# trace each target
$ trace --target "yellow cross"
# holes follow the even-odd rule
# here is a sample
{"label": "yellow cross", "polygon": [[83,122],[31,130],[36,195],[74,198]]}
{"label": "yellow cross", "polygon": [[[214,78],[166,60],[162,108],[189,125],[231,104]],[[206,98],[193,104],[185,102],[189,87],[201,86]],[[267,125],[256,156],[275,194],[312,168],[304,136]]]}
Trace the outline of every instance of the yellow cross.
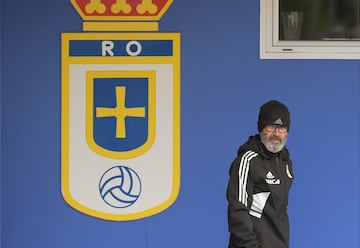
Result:
{"label": "yellow cross", "polygon": [[116,119],[116,138],[126,138],[126,131],[125,118],[128,117],[145,117],[145,107],[141,107],[127,108],[125,105],[126,91],[126,87],[124,86],[117,86],[116,89],[116,107],[114,108],[97,107],[96,110],[96,117],[100,118],[101,117],[115,117]]}

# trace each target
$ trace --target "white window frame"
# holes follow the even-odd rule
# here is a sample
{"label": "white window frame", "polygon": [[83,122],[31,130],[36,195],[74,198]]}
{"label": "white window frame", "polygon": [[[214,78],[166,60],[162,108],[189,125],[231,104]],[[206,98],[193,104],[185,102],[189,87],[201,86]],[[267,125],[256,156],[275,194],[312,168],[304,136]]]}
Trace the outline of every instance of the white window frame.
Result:
{"label": "white window frame", "polygon": [[279,0],[260,0],[260,59],[360,59],[360,41],[358,40],[314,41],[287,41],[279,40]]}

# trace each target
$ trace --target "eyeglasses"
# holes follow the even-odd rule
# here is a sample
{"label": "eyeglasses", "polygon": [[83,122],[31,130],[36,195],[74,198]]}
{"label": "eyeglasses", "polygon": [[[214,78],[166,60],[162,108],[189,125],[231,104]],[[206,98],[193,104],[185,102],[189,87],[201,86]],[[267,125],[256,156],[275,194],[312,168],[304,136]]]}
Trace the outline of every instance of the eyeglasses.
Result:
{"label": "eyeglasses", "polygon": [[266,125],[264,129],[269,132],[275,132],[277,128],[279,132],[282,133],[286,133],[288,131],[287,127],[280,126],[276,125]]}

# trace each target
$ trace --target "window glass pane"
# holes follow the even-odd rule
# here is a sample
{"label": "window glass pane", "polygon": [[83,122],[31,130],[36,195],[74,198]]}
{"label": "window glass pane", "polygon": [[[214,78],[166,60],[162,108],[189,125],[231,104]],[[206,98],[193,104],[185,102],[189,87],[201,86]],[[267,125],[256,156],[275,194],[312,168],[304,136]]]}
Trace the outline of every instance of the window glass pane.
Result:
{"label": "window glass pane", "polygon": [[328,40],[360,40],[360,0],[280,0],[279,5],[280,9],[279,14],[279,40],[305,40],[309,41]]}

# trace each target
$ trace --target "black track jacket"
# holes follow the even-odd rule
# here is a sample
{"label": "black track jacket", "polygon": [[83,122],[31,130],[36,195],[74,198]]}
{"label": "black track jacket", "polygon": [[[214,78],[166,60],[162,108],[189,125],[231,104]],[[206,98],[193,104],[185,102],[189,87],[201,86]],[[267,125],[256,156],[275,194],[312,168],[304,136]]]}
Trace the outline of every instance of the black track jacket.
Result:
{"label": "black track jacket", "polygon": [[276,154],[267,151],[263,144],[261,143],[259,133],[255,136],[250,136],[247,142],[239,148],[237,157],[233,162],[230,169],[230,177],[227,189],[228,211],[228,221],[230,236],[228,248],[289,248],[289,224],[287,211],[288,199],[288,195],[293,179],[292,163],[289,157],[289,151],[285,148]]}

